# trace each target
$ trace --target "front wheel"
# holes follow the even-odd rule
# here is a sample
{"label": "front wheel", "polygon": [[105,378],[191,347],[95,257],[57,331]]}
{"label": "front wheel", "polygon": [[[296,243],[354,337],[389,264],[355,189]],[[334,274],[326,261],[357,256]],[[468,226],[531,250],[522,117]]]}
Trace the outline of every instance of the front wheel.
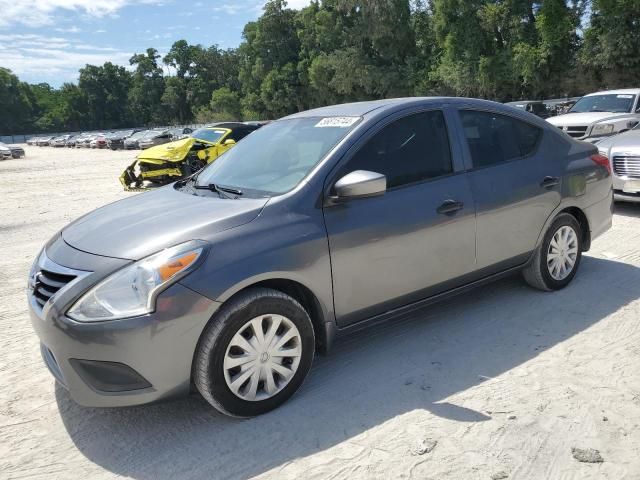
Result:
{"label": "front wheel", "polygon": [[577,220],[571,215],[566,213],[558,215],[546,233],[542,243],[539,247],[530,263],[523,271],[523,275],[528,284],[537,289],[549,291],[562,289],[569,284],[575,275],[580,264],[582,253],[582,230]]}
{"label": "front wheel", "polygon": [[263,288],[255,288],[242,293],[223,306],[210,322],[199,341],[194,360],[194,383],[204,398],[219,411],[230,416],[249,417],[265,413],[281,405],[298,390],[310,369],[314,354],[315,342],[312,323],[307,312],[295,299],[279,291]]}

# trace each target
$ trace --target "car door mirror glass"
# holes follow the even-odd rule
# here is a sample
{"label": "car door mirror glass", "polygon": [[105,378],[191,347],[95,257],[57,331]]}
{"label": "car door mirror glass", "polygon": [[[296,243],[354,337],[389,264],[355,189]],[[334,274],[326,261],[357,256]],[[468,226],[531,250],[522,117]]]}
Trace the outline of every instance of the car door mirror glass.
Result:
{"label": "car door mirror glass", "polygon": [[335,185],[335,193],[337,198],[342,199],[365,197],[380,195],[386,193],[387,183],[386,176],[380,173],[363,170],[356,170],[344,176],[337,181]]}

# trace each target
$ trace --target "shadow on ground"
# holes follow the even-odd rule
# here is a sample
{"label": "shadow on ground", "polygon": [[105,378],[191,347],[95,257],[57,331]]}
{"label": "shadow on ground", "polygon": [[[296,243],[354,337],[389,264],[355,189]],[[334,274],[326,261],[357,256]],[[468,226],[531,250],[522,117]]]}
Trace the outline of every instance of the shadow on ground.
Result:
{"label": "shadow on ground", "polygon": [[544,293],[530,289],[517,277],[502,280],[408,318],[380,325],[342,339],[330,356],[318,358],[307,381],[298,394],[285,406],[269,414],[250,420],[233,420],[218,414],[197,396],[164,404],[122,409],[90,409],[77,406],[60,387],[56,389],[57,403],[66,428],[79,450],[93,462],[116,474],[139,479],[189,478],[246,478],[331,447],[399,415],[418,409],[423,409],[454,422],[480,422],[490,419],[490,415],[446,402],[448,397],[516,367],[589,327],[638,297],[638,290],[628,285],[640,285],[640,269],[627,264],[585,257],[579,274],[569,287],[560,292]]}

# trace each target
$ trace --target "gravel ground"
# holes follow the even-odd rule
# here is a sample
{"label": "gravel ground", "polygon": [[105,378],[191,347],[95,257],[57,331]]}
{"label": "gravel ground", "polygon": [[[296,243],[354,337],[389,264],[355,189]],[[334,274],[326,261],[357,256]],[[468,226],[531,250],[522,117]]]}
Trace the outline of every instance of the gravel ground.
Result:
{"label": "gravel ground", "polygon": [[618,206],[612,230],[595,242],[574,282],[565,291],[549,294],[531,290],[517,277],[506,279],[432,308],[428,313],[371,329],[341,341],[331,356],[318,358],[303,389],[284,408],[252,420],[232,420],[217,414],[198,397],[144,407],[121,409],[93,409],[77,406],[55,382],[40,359],[38,343],[28,319],[24,290],[29,266],[42,244],[66,223],[91,209],[125,196],[117,180],[119,173],[133,159],[134,153],[26,147],[27,158],[0,162],[2,213],[0,220],[0,417],[0,478],[100,479],[122,477],[148,480],[176,478],[365,479],[640,479],[640,206]]}

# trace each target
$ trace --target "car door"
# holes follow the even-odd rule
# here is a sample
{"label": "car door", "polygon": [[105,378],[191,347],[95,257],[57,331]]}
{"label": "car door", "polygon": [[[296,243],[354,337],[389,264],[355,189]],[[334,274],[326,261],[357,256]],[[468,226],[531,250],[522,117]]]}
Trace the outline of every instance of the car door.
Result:
{"label": "car door", "polygon": [[529,258],[547,218],[561,201],[560,184],[564,163],[556,156],[561,153],[545,146],[544,129],[520,119],[495,112],[461,108],[459,115],[466,148],[468,173],[477,212],[477,256],[478,268],[487,273],[521,264]]}
{"label": "car door", "polygon": [[448,287],[447,283],[468,273],[475,268],[475,211],[470,189],[463,167],[458,144],[451,141],[442,109],[412,113],[388,120],[377,126],[357,145],[352,148],[329,181],[327,189],[346,174],[358,170],[373,171],[387,176],[387,192],[383,195],[346,201],[324,206],[324,215],[330,248],[334,293],[334,305],[338,325],[344,326],[430,296]]}

